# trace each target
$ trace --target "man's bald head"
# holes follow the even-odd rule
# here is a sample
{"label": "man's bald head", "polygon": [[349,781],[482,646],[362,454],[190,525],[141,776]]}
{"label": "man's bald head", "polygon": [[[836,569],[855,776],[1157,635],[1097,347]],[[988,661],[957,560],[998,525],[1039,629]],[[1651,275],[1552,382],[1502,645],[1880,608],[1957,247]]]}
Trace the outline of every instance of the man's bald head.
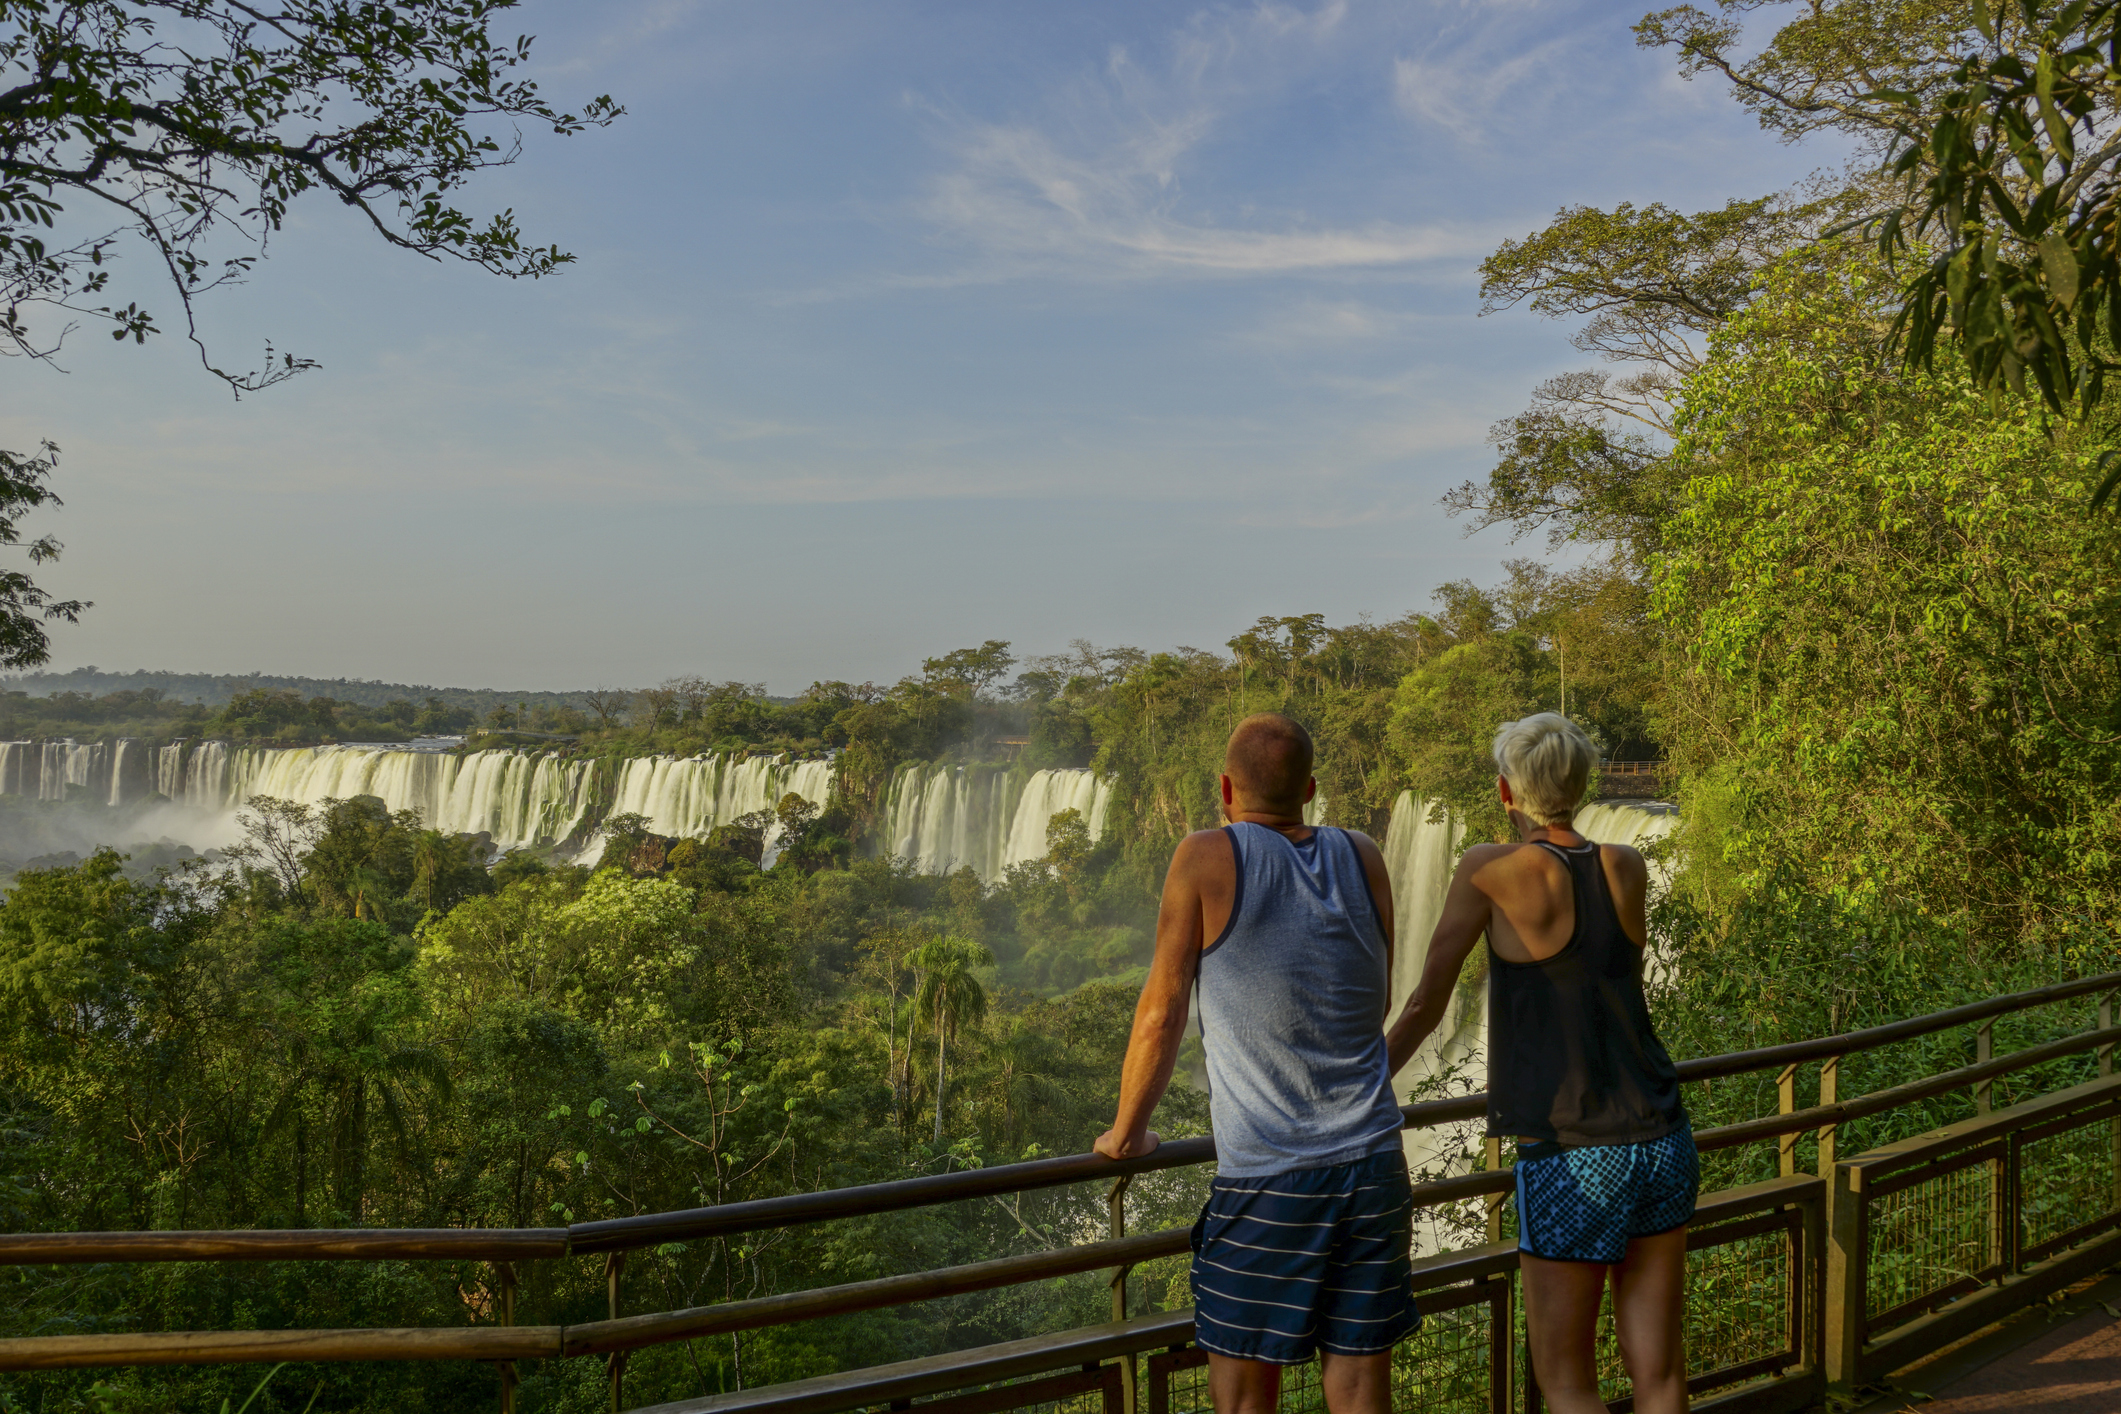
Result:
{"label": "man's bald head", "polygon": [[1314,748],[1310,735],[1300,723],[1280,713],[1256,713],[1240,722],[1230,737],[1223,771],[1229,776],[1239,808],[1298,817],[1306,801],[1314,760]]}

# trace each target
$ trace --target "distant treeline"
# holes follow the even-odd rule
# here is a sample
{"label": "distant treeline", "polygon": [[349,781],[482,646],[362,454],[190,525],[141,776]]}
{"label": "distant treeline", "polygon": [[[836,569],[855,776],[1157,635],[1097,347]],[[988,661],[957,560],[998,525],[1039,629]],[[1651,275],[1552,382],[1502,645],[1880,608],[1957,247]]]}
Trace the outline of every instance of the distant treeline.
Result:
{"label": "distant treeline", "polygon": [[248,689],[215,708],[164,696],[152,687],[93,696],[73,691],[37,696],[18,690],[0,691],[0,740],[67,738],[83,741],[129,738],[152,741],[208,737],[284,745],[309,745],[337,741],[401,741],[417,735],[462,733],[475,724],[472,713],[431,696],[418,703],[401,698],[375,706],[267,688]]}
{"label": "distant treeline", "polygon": [[582,707],[585,692],[448,688],[356,679],[321,679],[260,673],[221,675],[140,670],[128,673],[107,672],[92,666],[61,673],[39,672],[0,676],[0,687],[41,697],[70,692],[92,696],[151,690],[175,702],[220,708],[240,695],[258,690],[299,693],[304,699],[321,698],[378,710],[395,701],[423,703],[430,698],[481,721],[495,709]]}

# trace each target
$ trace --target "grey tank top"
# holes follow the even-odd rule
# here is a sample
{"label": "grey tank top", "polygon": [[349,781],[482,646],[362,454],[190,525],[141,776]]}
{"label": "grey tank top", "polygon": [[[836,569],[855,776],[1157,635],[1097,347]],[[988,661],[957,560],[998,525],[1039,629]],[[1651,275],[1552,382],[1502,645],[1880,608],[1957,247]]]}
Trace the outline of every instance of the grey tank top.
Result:
{"label": "grey tank top", "polygon": [[1399,1147],[1403,1117],[1391,1089],[1384,1027],[1389,998],[1387,945],[1359,856],[1345,830],[1320,826],[1300,844],[1265,826],[1243,823],[1224,827],[1235,855],[1237,887],[1229,923],[1201,956],[1197,983],[1219,1175],[1248,1178],[1340,1164]]}

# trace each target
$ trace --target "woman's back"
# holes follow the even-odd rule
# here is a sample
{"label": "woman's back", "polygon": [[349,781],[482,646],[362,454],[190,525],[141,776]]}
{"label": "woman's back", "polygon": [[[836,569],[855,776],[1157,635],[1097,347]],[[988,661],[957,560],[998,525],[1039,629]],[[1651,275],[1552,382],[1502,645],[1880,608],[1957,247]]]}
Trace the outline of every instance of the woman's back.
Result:
{"label": "woman's back", "polygon": [[1686,1122],[1675,1070],[1652,1027],[1641,983],[1643,946],[1624,925],[1611,877],[1617,873],[1638,920],[1641,914],[1639,857],[1585,841],[1571,846],[1539,841],[1516,846],[1490,883],[1497,907],[1490,925],[1488,1133],[1580,1146],[1636,1143],[1661,1138]]}

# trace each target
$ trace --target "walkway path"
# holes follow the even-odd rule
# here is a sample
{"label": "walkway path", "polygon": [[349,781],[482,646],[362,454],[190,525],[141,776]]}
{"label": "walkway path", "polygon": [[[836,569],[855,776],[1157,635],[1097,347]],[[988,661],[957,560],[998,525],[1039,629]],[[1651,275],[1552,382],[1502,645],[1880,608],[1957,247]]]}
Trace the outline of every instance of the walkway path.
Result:
{"label": "walkway path", "polygon": [[2051,1308],[2035,1308],[1997,1331],[1928,1363],[1903,1372],[1892,1382],[1901,1393],[1867,1406],[1863,1414],[1919,1409],[1924,1414],[2115,1414],[2121,1407],[2121,1284],[2111,1278]]}

